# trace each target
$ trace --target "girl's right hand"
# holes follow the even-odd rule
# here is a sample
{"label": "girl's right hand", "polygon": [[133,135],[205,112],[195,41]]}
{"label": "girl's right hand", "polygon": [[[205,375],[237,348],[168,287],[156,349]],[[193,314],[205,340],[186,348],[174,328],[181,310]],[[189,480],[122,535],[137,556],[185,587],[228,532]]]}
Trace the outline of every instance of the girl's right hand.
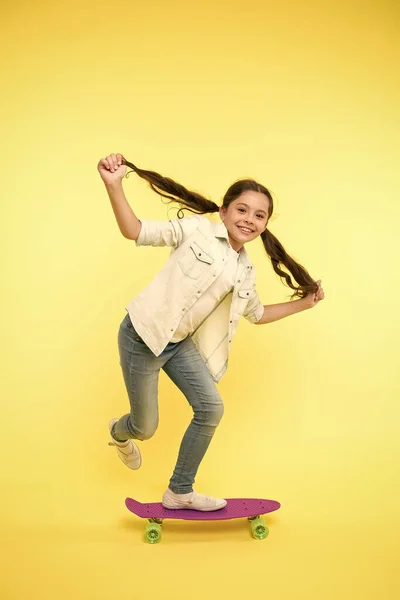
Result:
{"label": "girl's right hand", "polygon": [[127,166],[122,164],[123,155],[119,153],[113,153],[104,158],[101,158],[97,166],[99,172],[101,177],[105,184],[111,184],[120,181],[124,176],[127,170]]}

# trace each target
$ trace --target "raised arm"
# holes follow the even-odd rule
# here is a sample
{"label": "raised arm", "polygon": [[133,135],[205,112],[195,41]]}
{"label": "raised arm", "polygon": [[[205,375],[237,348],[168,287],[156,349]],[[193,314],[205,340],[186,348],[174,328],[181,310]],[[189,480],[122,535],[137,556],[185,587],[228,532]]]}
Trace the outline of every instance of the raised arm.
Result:
{"label": "raised arm", "polygon": [[141,228],[141,222],[134,213],[129,204],[124,193],[121,181],[109,184],[105,184],[106,189],[120,230],[123,236],[128,239],[137,241]]}
{"label": "raised arm", "polygon": [[127,166],[121,164],[122,154],[112,154],[104,158],[100,159],[97,168],[104,183],[120,230],[124,237],[131,240],[137,240],[141,229],[141,222],[134,213],[127,200],[122,185],[122,179],[127,171]]}

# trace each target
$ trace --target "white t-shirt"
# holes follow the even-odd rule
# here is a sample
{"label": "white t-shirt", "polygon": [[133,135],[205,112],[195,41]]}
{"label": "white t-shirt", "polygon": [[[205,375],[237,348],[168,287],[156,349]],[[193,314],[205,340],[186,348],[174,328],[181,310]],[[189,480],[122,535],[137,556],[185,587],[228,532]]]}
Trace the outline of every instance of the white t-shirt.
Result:
{"label": "white t-shirt", "polygon": [[206,294],[202,294],[187,313],[182,318],[171,340],[174,343],[181,341],[189,335],[193,334],[195,331],[208,316],[220,303],[233,288],[237,278],[239,266],[239,253],[229,246],[226,257],[226,265],[221,273],[209,287]]}

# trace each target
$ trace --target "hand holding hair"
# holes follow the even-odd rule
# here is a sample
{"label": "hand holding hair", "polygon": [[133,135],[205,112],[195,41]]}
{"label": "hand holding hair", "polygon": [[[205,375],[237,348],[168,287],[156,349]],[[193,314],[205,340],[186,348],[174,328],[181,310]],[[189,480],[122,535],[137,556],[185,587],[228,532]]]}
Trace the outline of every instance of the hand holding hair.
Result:
{"label": "hand holding hair", "polygon": [[123,165],[124,157],[119,153],[113,153],[104,158],[101,158],[97,166],[97,168],[103,181],[107,185],[120,181],[125,175],[127,167],[124,163]]}

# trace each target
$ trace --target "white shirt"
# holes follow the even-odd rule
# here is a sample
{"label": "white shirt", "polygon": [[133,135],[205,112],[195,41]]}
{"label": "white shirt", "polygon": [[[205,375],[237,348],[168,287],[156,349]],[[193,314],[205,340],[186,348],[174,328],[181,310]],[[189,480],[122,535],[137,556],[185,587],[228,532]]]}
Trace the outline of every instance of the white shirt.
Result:
{"label": "white shirt", "polygon": [[[142,227],[135,245],[170,246],[172,250],[167,261],[149,284],[130,301],[126,307],[136,331],[156,356],[160,355],[167,345],[175,336],[181,339],[187,334],[191,336],[214,380],[218,382],[226,371],[231,344],[241,315],[252,323],[260,320],[264,312],[264,307],[257,294],[255,283],[256,271],[244,247],[237,253],[230,246],[227,230],[223,222],[216,224],[202,214],[180,219],[176,218],[168,221],[142,220]],[[236,254],[237,268],[233,267]]]}
{"label": "white shirt", "polygon": [[239,253],[232,248],[227,251],[226,261],[226,265],[218,277],[212,282],[207,291],[199,297],[195,303],[182,318],[176,331],[171,340],[173,342],[177,342],[182,340],[193,333],[207,317],[233,289],[239,267]]}

